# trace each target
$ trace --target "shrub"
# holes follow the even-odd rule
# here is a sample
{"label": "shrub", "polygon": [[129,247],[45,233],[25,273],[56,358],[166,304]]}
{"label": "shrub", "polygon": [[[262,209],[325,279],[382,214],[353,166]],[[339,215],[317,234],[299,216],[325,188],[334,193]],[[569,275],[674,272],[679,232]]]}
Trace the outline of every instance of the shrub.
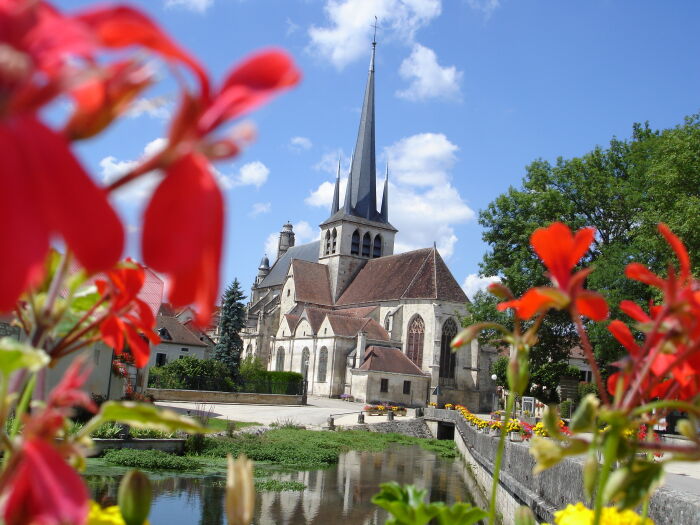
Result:
{"label": "shrub", "polygon": [[190,356],[171,361],[162,367],[154,367],[149,370],[149,387],[160,388],[221,391],[231,392],[236,390],[229,368],[221,362],[213,360],[200,359]]}
{"label": "shrub", "polygon": [[562,402],[561,402],[559,407],[560,411],[560,414],[562,418],[570,418],[571,416],[572,401],[570,400],[566,400]]}
{"label": "shrub", "polygon": [[123,425],[119,423],[115,422],[106,422],[101,425],[95,430],[91,433],[91,437],[101,439],[115,439],[119,437],[123,430]]}
{"label": "shrub", "polygon": [[257,370],[247,376],[240,388],[241,392],[246,392],[293,395],[299,394],[304,380],[302,374],[295,372]]}
{"label": "shrub", "polygon": [[175,470],[180,471],[193,470],[197,470],[201,468],[201,463],[192,457],[178,456],[158,450],[144,450],[121,449],[117,450],[107,450],[103,455],[105,462],[117,465],[148,470]]}
{"label": "shrub", "polygon": [[587,394],[592,393],[598,397],[599,395],[597,386],[592,383],[582,382],[578,384],[577,397],[576,401],[578,402],[586,396]]}

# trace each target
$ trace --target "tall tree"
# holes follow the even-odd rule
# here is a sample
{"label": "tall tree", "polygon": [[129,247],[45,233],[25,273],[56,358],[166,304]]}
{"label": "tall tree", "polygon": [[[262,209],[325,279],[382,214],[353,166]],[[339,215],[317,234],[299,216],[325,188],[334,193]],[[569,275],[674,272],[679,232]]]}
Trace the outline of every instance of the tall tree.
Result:
{"label": "tall tree", "polygon": [[[686,242],[696,270],[700,267],[700,115],[694,115],[673,129],[654,131],[647,125],[635,124],[630,140],[612,139],[607,148],[597,147],[580,157],[569,159],[558,158],[554,166],[545,160],[536,160],[528,166],[520,188],[510,188],[481,211],[479,221],[484,228],[483,238],[490,248],[481,262],[481,274],[498,275],[518,296],[531,287],[546,284],[543,268],[529,245],[529,237],[535,229],[554,221],[563,221],[573,229],[593,225],[598,231],[593,245],[583,262],[587,265],[593,263],[594,270],[588,280],[588,286],[604,294],[612,306],[612,318],[622,318],[616,307],[621,299],[631,299],[644,306],[654,296],[647,287],[625,278],[624,267],[632,260],[644,263],[662,274],[672,256],[656,231],[657,222],[666,222]],[[541,334],[539,345],[545,347],[543,355],[555,360],[574,339],[569,321],[563,315],[560,320],[555,316],[546,326],[552,337]],[[607,331],[604,324],[591,324],[591,337],[599,362],[608,363],[617,357],[620,347]]]}
{"label": "tall tree", "polygon": [[243,345],[240,333],[245,325],[245,307],[243,302],[246,297],[242,291],[238,280],[234,279],[223,294],[219,323],[220,338],[215,348],[214,359],[220,361],[228,366],[234,379],[238,378]]}

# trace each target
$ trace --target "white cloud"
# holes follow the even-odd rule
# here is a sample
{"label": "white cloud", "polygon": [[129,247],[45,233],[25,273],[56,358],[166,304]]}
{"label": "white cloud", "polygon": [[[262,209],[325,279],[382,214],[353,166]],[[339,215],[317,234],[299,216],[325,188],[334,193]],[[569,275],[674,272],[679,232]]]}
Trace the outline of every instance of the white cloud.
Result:
{"label": "white cloud", "polygon": [[279,236],[279,232],[274,232],[269,234],[265,242],[264,249],[265,253],[269,258],[272,263],[277,257]]}
{"label": "white cloud", "polygon": [[[310,195],[305,198],[305,203],[314,207],[323,207],[330,208],[332,202],[335,186],[335,182],[331,182],[325,181],[316,190],[312,191]],[[341,178],[340,185],[340,198],[342,199],[345,193],[345,189],[347,185],[347,177]]]}
{"label": "white cloud", "polygon": [[251,210],[250,215],[254,217],[264,213],[268,213],[271,209],[271,205],[270,201],[265,203],[254,203]]}
{"label": "white cloud", "polygon": [[166,119],[171,116],[172,107],[171,102],[168,97],[160,96],[162,97],[144,98],[140,98],[132,102],[125,114],[131,118],[137,118],[143,115],[146,115],[153,118]]}
{"label": "white cloud", "polygon": [[[111,183],[127,173],[145,159],[154,155],[165,147],[167,140],[164,138],[156,138],[146,145],[140,160],[120,160],[113,156],[108,156],[102,159],[99,164],[101,170],[102,182],[106,185]],[[145,200],[152,194],[162,177],[158,173],[150,172],[125,185],[117,190],[115,195],[118,200],[128,202],[137,202]]]}
{"label": "white cloud", "polygon": [[334,176],[337,175],[338,169],[338,160],[341,159],[341,174],[349,174],[351,157],[345,155],[342,149],[337,149],[323,154],[321,158],[313,167],[314,170],[325,172]]}
{"label": "white cloud", "polygon": [[212,5],[214,0],[165,0],[165,8],[180,7],[193,11],[203,13]]}
{"label": "white cloud", "polygon": [[375,19],[377,17],[382,41],[395,40],[411,44],[417,30],[426,25],[441,13],[441,0],[327,0],[324,8],[329,24],[323,27],[311,26],[308,31],[311,40],[309,49],[314,55],[318,55],[330,61],[336,68],[341,69],[349,63],[361,57],[367,57]]}
{"label": "white cloud", "polygon": [[473,9],[479,11],[483,14],[487,20],[497,8],[500,7],[500,0],[467,0],[467,4]]}
{"label": "white cloud", "polygon": [[299,152],[303,150],[307,150],[311,149],[313,145],[311,140],[308,137],[297,136],[290,139],[290,148],[294,151]]}
{"label": "white cloud", "polygon": [[[454,226],[474,219],[474,212],[464,201],[457,190],[450,182],[450,172],[456,160],[455,153],[459,149],[442,134],[427,133],[407,137],[386,148],[386,154],[389,159],[390,174],[389,197],[389,221],[401,231],[396,239],[395,252],[400,252],[432,246],[434,241],[445,258],[452,256],[457,240]],[[329,208],[331,204],[335,182],[326,181],[313,190],[305,200],[306,205]],[[343,201],[347,179],[341,180],[340,197]],[[383,186],[383,181],[378,181],[378,194]]]}
{"label": "white cloud", "polygon": [[476,274],[469,274],[462,283],[462,288],[470,299],[473,299],[475,295],[478,291],[486,290],[489,285],[495,282],[501,282],[500,278],[496,276],[483,276]]}
{"label": "white cloud", "polygon": [[431,186],[445,183],[449,178],[449,173],[456,160],[455,152],[459,149],[456,145],[450,142],[444,134],[436,133],[423,133],[401,139],[384,150],[389,163],[391,178],[401,183],[416,186]]}
{"label": "white cloud", "polygon": [[226,174],[215,168],[212,168],[215,176],[219,184],[224,190],[228,190],[234,187],[241,186],[254,186],[259,189],[267,180],[270,172],[269,168],[259,161],[252,161],[241,166],[237,174]]}
{"label": "white cloud", "polygon": [[460,84],[463,73],[457,70],[455,66],[443,67],[438,63],[436,54],[433,50],[420,44],[415,43],[410,56],[403,60],[399,70],[400,76],[410,83],[407,88],[396,93],[398,97],[413,101],[419,101],[436,98],[453,99],[460,99]]}
{"label": "white cloud", "polygon": [[288,17],[285,22],[287,27],[286,31],[286,35],[289,36],[293,34],[298,30],[300,26],[294,22]]}

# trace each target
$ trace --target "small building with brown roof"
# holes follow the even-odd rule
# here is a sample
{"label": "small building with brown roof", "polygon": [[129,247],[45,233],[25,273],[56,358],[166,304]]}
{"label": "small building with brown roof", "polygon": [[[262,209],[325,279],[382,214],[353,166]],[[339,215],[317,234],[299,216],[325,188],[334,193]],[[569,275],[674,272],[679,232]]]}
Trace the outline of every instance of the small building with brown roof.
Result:
{"label": "small building with brown roof", "polygon": [[[482,354],[476,341],[453,354],[449,345],[467,312],[468,299],[435,246],[394,255],[394,241],[398,231],[389,221],[388,170],[382,191],[377,188],[375,154],[374,69],[372,65],[364,97],[360,125],[344,197],[341,203],[339,172],[337,178],[329,217],[320,224],[320,240],[296,247],[292,224],[285,224],[280,233],[277,258],[272,265],[266,255],[261,261],[247,308],[247,322],[242,337],[246,355],[255,355],[267,363],[269,369],[301,372],[306,377],[309,394],[328,396],[350,395],[358,399],[387,401],[423,405],[429,401],[461,403],[476,411],[490,404],[495,387],[486,392],[481,386],[491,384],[483,379],[491,373],[481,363]],[[403,377],[395,390],[393,378]],[[404,392],[404,383],[411,383],[409,394]],[[389,391],[381,391],[386,379]]]}

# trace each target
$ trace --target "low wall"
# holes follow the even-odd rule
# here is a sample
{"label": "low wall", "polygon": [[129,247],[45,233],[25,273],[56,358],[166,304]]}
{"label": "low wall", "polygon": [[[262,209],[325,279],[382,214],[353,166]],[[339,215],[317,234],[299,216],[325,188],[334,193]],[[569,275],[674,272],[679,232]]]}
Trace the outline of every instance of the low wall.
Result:
{"label": "low wall", "polygon": [[161,389],[149,388],[145,391],[147,395],[152,395],[156,401],[177,401],[211,403],[263,404],[272,405],[302,405],[306,403],[306,396],[300,395],[267,394],[247,393],[238,393],[214,391],[183,390],[179,389]]}
{"label": "low wall", "polygon": [[[529,444],[507,441],[500,476],[500,484],[497,503],[505,525],[513,524],[514,509],[521,504],[531,508],[539,520],[553,523],[553,512],[569,504],[585,500],[582,478],[582,462],[575,458],[567,458],[556,466],[537,475],[533,475],[534,459],[529,453]],[[493,464],[498,446],[498,438],[478,432],[466,423],[458,412],[431,408],[426,408],[425,419],[455,424],[455,442],[468,467],[484,491],[489,493],[492,481]],[[655,491],[650,501],[649,516],[658,525],[700,525],[700,496],[663,487]]]}
{"label": "low wall", "polygon": [[180,455],[184,453],[184,447],[185,439],[102,439],[94,438],[93,445],[88,454],[89,457],[100,456],[105,450],[112,449],[126,449],[149,450],[159,450]]}
{"label": "low wall", "polygon": [[342,428],[349,430],[366,430],[371,432],[384,433],[396,433],[408,436],[422,438],[431,438],[433,437],[426,423],[423,419],[407,419],[405,420],[398,420],[347,426]]}

